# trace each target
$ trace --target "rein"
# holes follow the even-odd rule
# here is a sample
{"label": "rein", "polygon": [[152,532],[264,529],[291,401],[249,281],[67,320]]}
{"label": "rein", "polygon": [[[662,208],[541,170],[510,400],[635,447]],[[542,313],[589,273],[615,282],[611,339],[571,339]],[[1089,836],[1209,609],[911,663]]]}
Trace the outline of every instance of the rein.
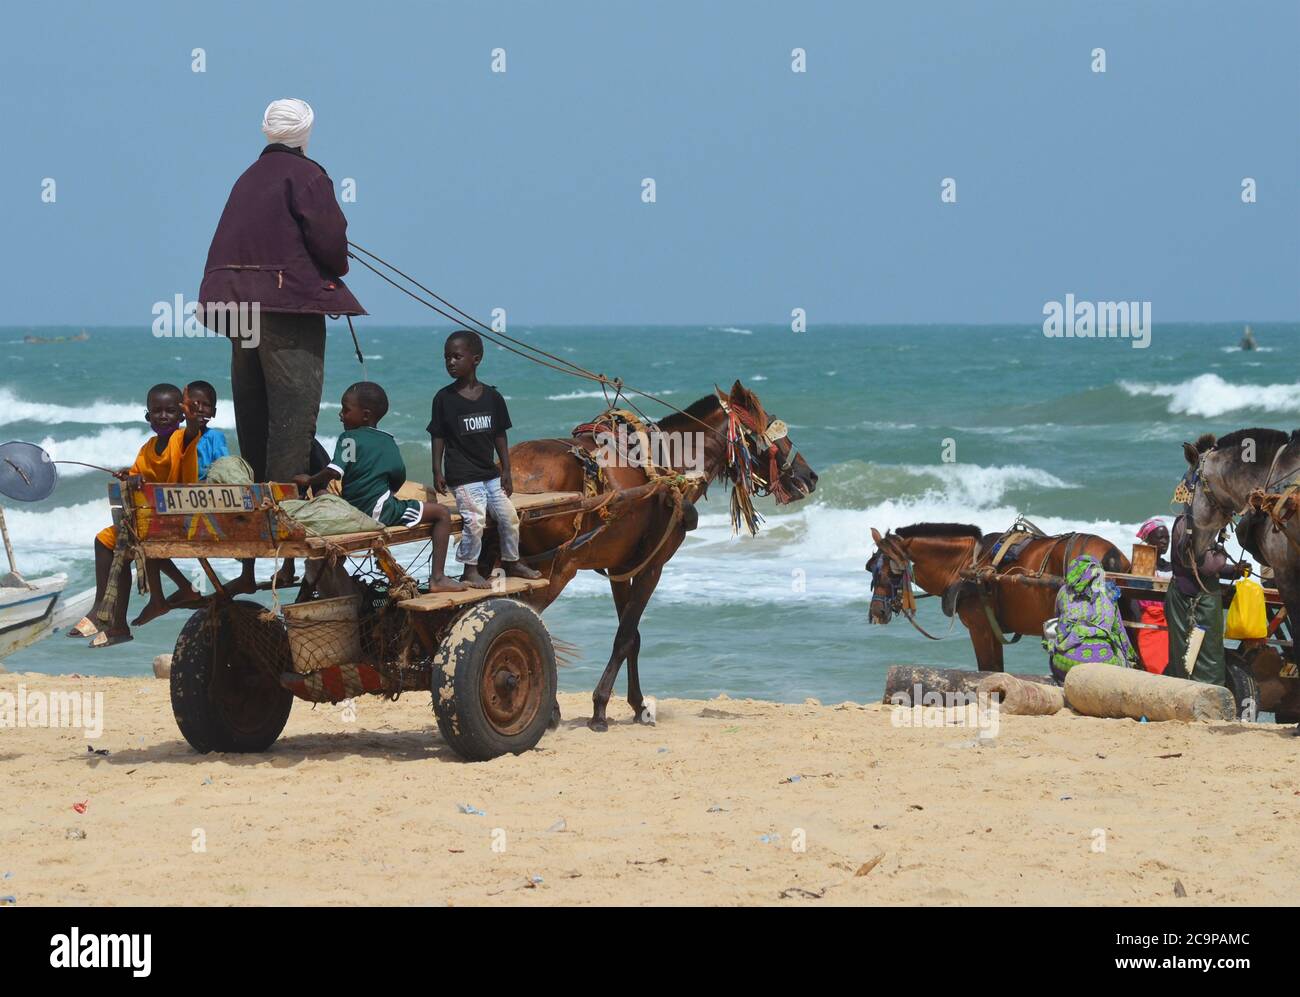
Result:
{"label": "rein", "polygon": [[[608,389],[614,389],[616,399],[624,393],[630,393],[657,403],[696,422],[709,432],[718,432],[705,422],[660,397],[625,384],[621,378],[612,378],[585,368],[578,364],[497,330],[459,308],[386,260],[349,240],[348,257],[365,267],[381,279],[421,304],[454,323],[476,327],[481,337],[522,358],[565,374],[599,383],[608,396]],[[440,304],[434,304],[395,279],[389,273],[411,285]]]}

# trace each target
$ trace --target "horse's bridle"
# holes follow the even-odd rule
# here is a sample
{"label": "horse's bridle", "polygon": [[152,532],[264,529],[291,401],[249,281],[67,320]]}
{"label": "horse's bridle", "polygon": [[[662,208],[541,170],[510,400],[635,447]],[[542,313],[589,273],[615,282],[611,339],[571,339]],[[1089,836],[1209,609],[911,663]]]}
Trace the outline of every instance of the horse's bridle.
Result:
{"label": "horse's bridle", "polygon": [[[952,615],[947,633],[942,637],[936,637],[923,628],[915,618],[916,610],[915,597],[912,592],[913,578],[912,561],[906,553],[893,549],[895,545],[886,543],[892,538],[887,534],[878,541],[876,553],[867,562],[866,569],[872,572],[873,582],[871,606],[882,603],[892,612],[904,616],[916,630],[929,639],[939,641],[950,635],[956,621],[957,613]],[[876,581],[884,557],[889,559],[890,566],[898,575],[886,574],[884,581],[889,590],[887,596],[876,593]]]}
{"label": "horse's bridle", "polygon": [[[1220,537],[1240,512],[1223,502],[1212,487],[1205,463],[1209,456],[1217,451],[1217,447],[1210,447],[1201,453],[1197,466],[1191,469],[1184,475],[1181,484],[1190,497],[1184,504],[1184,513],[1190,523],[1190,528],[1184,528],[1184,548],[1183,552],[1195,580],[1202,592],[1207,593],[1211,591],[1201,579],[1197,565],[1199,559],[1194,544],[1195,523],[1193,506],[1197,490],[1201,489],[1211,508],[1225,519],[1225,524],[1220,531]],[[1280,453],[1280,449],[1269,472],[1270,478]]]}
{"label": "horse's bridle", "polygon": [[[774,495],[779,499],[789,499],[789,494],[781,483],[781,479],[790,469],[800,455],[790,439],[785,423],[778,419],[768,421],[764,427],[759,428],[759,418],[742,406],[726,399],[719,392],[719,400],[738,433],[743,436],[743,446],[735,448],[744,451],[750,473],[759,484],[751,492],[760,496]],[[788,442],[788,452],[784,460],[779,460],[778,440],[785,438]],[[737,442],[733,433],[729,431],[726,438],[730,449]],[[759,462],[764,455],[767,459],[767,467]],[[730,455],[732,464],[736,462],[736,455]]]}
{"label": "horse's bridle", "polygon": [[[902,613],[902,598],[899,592],[905,581],[910,592],[910,561],[905,559],[901,565],[892,551],[888,549],[882,539],[873,555],[868,561],[865,568],[872,573],[873,585],[871,604],[873,608],[878,604],[883,604],[893,613]],[[887,557],[891,567],[897,574],[886,572],[884,576],[884,585],[888,590],[887,594],[882,595],[875,590],[881,586],[875,584]]]}
{"label": "horse's bridle", "polygon": [[[1207,450],[1201,455],[1197,468],[1190,470],[1183,480],[1194,498],[1197,487],[1203,488],[1207,500],[1213,509],[1230,521],[1238,512],[1222,501],[1216,493],[1212,486],[1208,473],[1205,468],[1205,462],[1209,455],[1217,451],[1215,447]],[[1188,513],[1192,512],[1190,501],[1187,505]]]}

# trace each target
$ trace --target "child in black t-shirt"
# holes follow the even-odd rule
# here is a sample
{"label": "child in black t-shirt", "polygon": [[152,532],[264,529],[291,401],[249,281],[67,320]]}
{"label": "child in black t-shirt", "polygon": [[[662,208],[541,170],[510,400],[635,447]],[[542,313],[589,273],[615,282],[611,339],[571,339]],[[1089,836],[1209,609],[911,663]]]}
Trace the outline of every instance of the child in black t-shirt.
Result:
{"label": "child in black t-shirt", "polygon": [[[455,558],[465,566],[460,581],[476,589],[490,586],[477,569],[486,517],[490,514],[498,526],[503,570],[509,575],[532,579],[541,578],[540,573],[519,562],[519,518],[509,498],[513,490],[506,433],[511,424],[504,399],[495,388],[477,381],[476,372],[483,357],[482,339],[471,330],[459,330],[446,339],[444,354],[446,369],[455,381],[439,390],[433,399],[431,420],[427,428],[432,438],[433,470],[437,492],[453,491],[463,526]],[[500,458],[499,471],[493,455]]]}

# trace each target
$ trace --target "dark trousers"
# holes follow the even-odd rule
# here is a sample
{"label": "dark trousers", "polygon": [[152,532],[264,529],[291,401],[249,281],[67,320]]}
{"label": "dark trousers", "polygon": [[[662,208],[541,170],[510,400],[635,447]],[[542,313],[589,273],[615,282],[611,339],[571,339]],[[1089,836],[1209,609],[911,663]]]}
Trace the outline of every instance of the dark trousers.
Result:
{"label": "dark trousers", "polygon": [[232,339],[231,381],[240,455],[250,464],[257,482],[290,482],[296,474],[307,473],[322,395],[325,342],[325,319],[324,315],[260,312],[260,338],[256,348],[245,348],[246,340]]}
{"label": "dark trousers", "polygon": [[[1195,596],[1185,596],[1172,580],[1166,594],[1165,605],[1169,644],[1169,661],[1165,674],[1171,677],[1192,679],[1211,684],[1226,685],[1226,659],[1224,645],[1224,611],[1216,577],[1209,582],[1213,590],[1209,593],[1198,592]],[[1183,665],[1192,628],[1198,624],[1204,626],[1207,631],[1190,677],[1186,673]]]}

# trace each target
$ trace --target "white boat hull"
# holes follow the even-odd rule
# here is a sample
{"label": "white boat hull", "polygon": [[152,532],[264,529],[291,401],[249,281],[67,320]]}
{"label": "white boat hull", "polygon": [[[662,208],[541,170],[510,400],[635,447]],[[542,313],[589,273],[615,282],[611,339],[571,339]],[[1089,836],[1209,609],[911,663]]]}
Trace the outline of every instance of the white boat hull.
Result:
{"label": "white boat hull", "polygon": [[56,629],[74,622],[87,612],[93,603],[94,591],[89,589],[67,601],[62,596],[68,578],[63,573],[32,580],[27,587],[0,587],[0,659],[47,636]]}

